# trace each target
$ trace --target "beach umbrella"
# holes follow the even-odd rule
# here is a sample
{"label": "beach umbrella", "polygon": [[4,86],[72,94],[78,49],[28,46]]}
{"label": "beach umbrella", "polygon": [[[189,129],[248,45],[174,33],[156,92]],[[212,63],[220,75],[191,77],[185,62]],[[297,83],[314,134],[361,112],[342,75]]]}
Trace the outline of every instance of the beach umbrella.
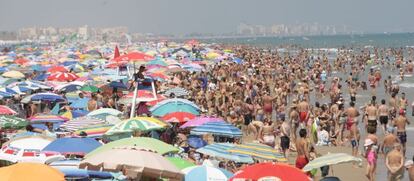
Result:
{"label": "beach umbrella", "polygon": [[64,72],[68,72],[68,71],[65,67],[61,66],[53,66],[49,68],[48,67],[47,72],[53,73]]}
{"label": "beach umbrella", "polygon": [[160,59],[156,59],[151,61],[150,61],[147,63],[145,64],[147,65],[163,66],[161,67],[166,66],[167,66],[167,63],[164,61]]}
{"label": "beach umbrella", "polygon": [[221,118],[206,116],[198,116],[200,117],[196,117],[193,119],[188,121],[181,126],[179,127],[182,129],[189,127],[194,127],[202,125],[209,122],[223,122],[225,121]]}
{"label": "beach umbrella", "polygon": [[[51,93],[38,93],[30,95],[30,97],[29,101],[43,101],[60,102],[65,101],[65,99],[61,96],[57,94]],[[22,101],[23,103],[23,100]]]}
{"label": "beach umbrella", "polygon": [[157,108],[158,109],[153,109],[153,106],[150,110],[152,114],[152,115],[161,117],[166,115],[167,114],[175,112],[185,112],[196,115],[199,115],[199,110],[190,105],[177,102],[178,103],[168,104],[164,105]]}
{"label": "beach umbrella", "polygon": [[81,91],[94,93],[99,91],[101,90],[97,87],[92,85],[85,85],[80,88]]}
{"label": "beach umbrella", "polygon": [[122,112],[119,111],[115,109],[109,108],[102,108],[95,110],[90,112],[90,113],[87,114],[87,116],[98,117],[103,115],[106,116],[110,115],[114,116],[118,116],[122,115]]}
{"label": "beach umbrella", "polygon": [[161,119],[167,122],[174,123],[184,123],[195,118],[196,116],[193,114],[186,112],[172,112],[174,113],[169,113],[163,116]]}
{"label": "beach umbrella", "polygon": [[311,179],[307,176],[305,172],[295,167],[285,164],[276,163],[270,162],[265,163],[259,163],[245,167],[245,168],[235,174],[229,181],[246,181],[250,180],[255,181],[269,180],[286,181],[294,180],[303,181],[310,181]]}
{"label": "beach umbrella", "polygon": [[168,104],[177,105],[183,104],[184,105],[188,105],[192,107],[197,110],[200,110],[200,108],[194,103],[193,102],[186,99],[178,98],[170,98],[172,99],[167,99],[160,102],[156,105],[153,107],[152,108],[153,110]]}
{"label": "beach umbrella", "polygon": [[275,149],[269,146],[263,144],[257,143],[245,143],[240,145],[236,145],[228,150],[229,152],[234,153],[249,155],[258,159],[269,160],[275,160],[279,162],[287,162],[286,158]]}
{"label": "beach umbrella", "polygon": [[246,163],[252,163],[254,162],[251,156],[233,153],[228,152],[227,150],[233,147],[234,147],[234,145],[229,143],[214,143],[197,149],[196,151],[203,154],[218,158],[235,161],[235,162]]}
{"label": "beach umbrella", "polygon": [[65,82],[69,82],[74,81],[80,77],[73,73],[61,72],[55,72],[57,73],[52,73],[47,79],[47,80],[52,81]]}
{"label": "beach umbrella", "polygon": [[83,133],[86,133],[88,138],[89,137],[93,138],[102,137],[113,125],[111,124],[106,124],[102,125],[92,125],[79,129],[73,133],[76,133],[74,134],[79,136]]}
{"label": "beach umbrella", "polygon": [[180,87],[176,87],[171,89],[170,89],[165,92],[166,97],[167,96],[171,96],[169,95],[173,94],[178,97],[184,96],[188,96],[189,94],[189,92],[185,89]]}
{"label": "beach umbrella", "polygon": [[[137,101],[135,102],[138,102],[143,99],[147,99],[152,100],[157,98],[153,93],[152,91],[144,90],[138,90],[137,93],[136,99]],[[122,96],[118,102],[119,103],[124,104],[128,104],[132,102],[134,96],[134,92],[131,92],[127,94],[123,96]]]}
{"label": "beach umbrella", "polygon": [[106,144],[99,147],[88,154],[84,157],[89,157],[99,153],[119,147],[136,146],[155,151],[159,154],[164,155],[170,153],[178,153],[179,149],[175,147],[157,139],[145,137],[135,137],[131,138],[125,138],[110,142]]}
{"label": "beach umbrella", "polygon": [[145,62],[151,60],[155,59],[154,58],[153,56],[147,55],[145,53],[137,52],[130,52],[132,53],[125,54],[113,59],[113,61],[118,62]]}
{"label": "beach umbrella", "polygon": [[112,88],[125,89],[127,89],[127,85],[126,85],[123,83],[119,81],[113,81],[109,83],[108,86]]}
{"label": "beach umbrella", "polygon": [[47,152],[57,152],[63,154],[69,154],[84,155],[88,153],[101,146],[102,144],[92,138],[58,138],[45,147],[42,151]]}
{"label": "beach umbrella", "polygon": [[179,157],[166,157],[167,160],[179,169],[182,170],[189,167],[195,166],[195,164],[183,159]]}
{"label": "beach umbrella", "polygon": [[350,155],[345,153],[329,153],[327,154],[316,158],[308,163],[303,169],[305,171],[310,171],[314,169],[317,169],[324,166],[334,165],[344,163],[349,163],[354,162],[352,163],[357,163],[361,164],[362,163],[362,159]]}
{"label": "beach umbrella", "polygon": [[87,116],[82,116],[84,117],[79,117],[68,121],[64,123],[61,125],[60,126],[62,129],[70,131],[74,131],[85,128],[100,125],[104,125],[108,124],[106,121],[95,117]]}
{"label": "beach umbrella", "polygon": [[28,60],[23,58],[19,58],[15,60],[14,59],[14,63],[21,65],[24,65],[28,63],[30,61]]}
{"label": "beach umbrella", "polygon": [[176,112],[187,112],[195,115],[199,115],[199,112],[200,108],[192,102],[185,99],[175,98],[174,99],[170,99],[164,100],[160,102],[156,105],[152,107],[151,108],[150,110],[154,116],[163,116],[169,113]]}
{"label": "beach umbrella", "polygon": [[17,114],[17,112],[7,106],[1,105],[0,106],[0,115],[13,115]]}
{"label": "beach umbrella", "polygon": [[50,158],[54,157],[54,155],[47,155],[40,152],[44,148],[55,139],[41,135],[37,135],[35,136],[21,136],[14,138],[7,142],[2,145],[2,149],[0,151],[0,159],[1,159],[13,162],[32,162],[43,163]]}
{"label": "beach umbrella", "polygon": [[28,181],[26,180],[35,181],[65,181],[65,178],[63,173],[56,169],[44,164],[34,163],[18,163],[13,165],[5,167],[0,168],[0,180],[5,181]]}
{"label": "beach umbrella", "polygon": [[153,152],[147,151],[137,148],[119,148],[104,151],[96,154],[85,159],[80,163],[79,167],[84,168],[89,170],[120,171],[124,171],[129,178],[139,180],[143,177],[156,178],[163,178],[173,180],[183,180],[183,175],[179,169],[178,169],[164,157],[158,154]]}
{"label": "beach umbrella", "polygon": [[168,125],[164,122],[158,119],[151,117],[135,117],[120,122],[116,124],[109,130],[104,134],[106,135],[110,135],[124,133],[131,133],[136,130],[142,131],[146,131],[159,130],[166,128]]}
{"label": "beach umbrella", "polygon": [[[73,109],[77,109],[86,110],[87,109],[87,105],[90,99],[88,98],[80,98],[78,99],[73,101],[70,105],[70,107],[75,108]],[[85,115],[89,112],[87,111],[83,114],[81,114],[81,116]],[[74,117],[78,117],[80,116],[76,116]]]}
{"label": "beach umbrella", "polygon": [[46,122],[53,123],[59,123],[64,122],[70,120],[66,118],[65,117],[56,115],[48,114],[37,114],[29,118],[30,122],[35,123],[48,123]]}
{"label": "beach umbrella", "polygon": [[236,127],[231,124],[224,122],[210,122],[196,127],[191,130],[191,134],[198,135],[211,134],[219,136],[232,137],[241,137],[244,135],[243,134],[240,129]]}
{"label": "beach umbrella", "polygon": [[82,85],[78,84],[79,83],[71,82],[73,83],[69,83],[62,85],[56,87],[55,90],[62,91],[67,93],[68,92],[75,92],[81,89]]}
{"label": "beach umbrella", "polygon": [[203,147],[207,145],[207,142],[203,140],[203,139],[198,136],[190,135],[187,140],[189,146],[190,146],[194,148],[198,148]]}
{"label": "beach umbrella", "polygon": [[22,73],[18,71],[9,71],[2,74],[3,77],[18,79],[25,78],[25,75]]}
{"label": "beach umbrella", "polygon": [[27,120],[14,116],[0,116],[0,128],[3,129],[20,129],[24,127],[28,124]]}
{"label": "beach umbrella", "polygon": [[209,166],[204,165],[202,166],[196,166],[184,169],[183,171],[185,174],[185,181],[191,181],[195,180],[200,181],[212,181],[210,180],[219,181],[226,181],[234,175],[230,172],[226,170]]}

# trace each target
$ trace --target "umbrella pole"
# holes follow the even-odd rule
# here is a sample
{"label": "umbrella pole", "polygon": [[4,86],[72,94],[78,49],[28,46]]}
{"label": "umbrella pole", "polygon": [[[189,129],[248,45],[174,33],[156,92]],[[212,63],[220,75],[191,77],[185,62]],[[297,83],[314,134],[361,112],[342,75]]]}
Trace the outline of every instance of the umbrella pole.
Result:
{"label": "umbrella pole", "polygon": [[137,80],[136,85],[134,89],[134,91],[133,98],[131,108],[130,118],[133,118],[135,114],[135,110],[136,102],[138,87],[139,81],[138,82]]}

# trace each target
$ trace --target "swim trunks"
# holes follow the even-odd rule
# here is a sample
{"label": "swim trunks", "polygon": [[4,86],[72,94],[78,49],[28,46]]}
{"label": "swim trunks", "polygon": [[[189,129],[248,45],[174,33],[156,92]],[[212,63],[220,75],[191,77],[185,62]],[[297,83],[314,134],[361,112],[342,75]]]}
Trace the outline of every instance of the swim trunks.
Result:
{"label": "swim trunks", "polygon": [[308,113],[306,112],[300,112],[299,114],[300,122],[304,123],[307,122]]}
{"label": "swim trunks", "polygon": [[381,124],[387,124],[388,122],[388,116],[380,116],[379,119]]}
{"label": "swim trunks", "polygon": [[281,141],[280,145],[282,149],[282,150],[286,150],[289,149],[290,144],[290,140],[288,136],[283,136],[279,139],[281,139]]}
{"label": "swim trunks", "polygon": [[403,144],[407,142],[407,136],[405,131],[401,131],[403,132],[397,132],[397,135],[401,143]]}

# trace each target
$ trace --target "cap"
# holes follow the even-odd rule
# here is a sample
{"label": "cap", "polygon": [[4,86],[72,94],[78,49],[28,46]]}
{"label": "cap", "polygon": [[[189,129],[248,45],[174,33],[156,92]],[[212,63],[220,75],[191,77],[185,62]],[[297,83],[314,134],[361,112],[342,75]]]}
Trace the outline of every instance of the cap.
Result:
{"label": "cap", "polygon": [[365,146],[370,146],[371,145],[375,143],[370,139],[366,139],[364,145]]}

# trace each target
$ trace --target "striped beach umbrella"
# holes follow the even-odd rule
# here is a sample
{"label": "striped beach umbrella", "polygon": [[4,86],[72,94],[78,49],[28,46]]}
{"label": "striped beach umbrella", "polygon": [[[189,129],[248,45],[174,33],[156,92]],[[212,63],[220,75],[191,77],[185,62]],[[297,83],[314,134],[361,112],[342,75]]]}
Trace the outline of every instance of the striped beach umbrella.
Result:
{"label": "striped beach umbrella", "polygon": [[324,166],[333,165],[344,163],[350,163],[352,162],[361,164],[362,163],[362,159],[357,157],[355,157],[345,153],[330,153],[319,157],[318,157],[308,163],[303,169],[305,171],[310,171],[314,169],[317,169]]}
{"label": "striped beach umbrella", "polygon": [[254,162],[251,156],[229,152],[227,151],[235,146],[234,144],[226,143],[214,143],[209,145],[208,145],[198,149],[196,151],[203,154],[209,155],[209,156],[223,159],[230,160],[237,162],[246,163],[252,163]]}
{"label": "striped beach umbrella", "polygon": [[110,135],[122,133],[131,133],[136,130],[143,131],[147,131],[165,129],[168,125],[164,122],[158,119],[150,117],[133,117],[135,118],[128,119],[123,121],[116,124],[109,130],[104,134],[106,135]]}
{"label": "striped beach umbrella", "polygon": [[275,160],[279,162],[287,162],[286,158],[275,149],[269,146],[263,144],[257,143],[244,143],[246,144],[236,145],[232,148],[231,147],[228,151],[232,153],[236,153],[240,154],[249,155],[253,157],[258,159],[269,160]]}
{"label": "striped beach umbrella", "polygon": [[56,115],[48,114],[38,114],[28,119],[33,123],[44,123],[48,122],[53,123],[58,123],[68,121],[68,119],[64,117]]}
{"label": "striped beach umbrella", "polygon": [[194,127],[199,126],[208,122],[223,122],[225,121],[221,118],[206,116],[200,116],[198,117],[193,118],[195,119],[189,120],[189,121],[185,123],[181,126],[179,127],[182,129],[189,127]]}
{"label": "striped beach umbrella", "polygon": [[76,131],[75,130],[75,135],[81,135],[81,133],[86,133],[88,138],[89,137],[93,138],[102,137],[113,125],[111,124],[107,124],[109,125],[96,125],[85,127]]}
{"label": "striped beach umbrella", "polygon": [[189,92],[185,89],[180,87],[176,87],[168,90],[164,93],[166,96],[171,96],[169,95],[173,94],[178,97],[184,96],[188,96],[189,94]]}
{"label": "striped beach umbrella", "polygon": [[219,136],[234,137],[242,137],[242,131],[238,128],[228,123],[224,122],[210,122],[194,128],[191,130],[191,134],[198,135],[211,134]]}
{"label": "striped beach umbrella", "polygon": [[46,79],[50,81],[67,82],[74,81],[80,77],[73,73],[61,72],[57,72],[52,74]]}
{"label": "striped beach umbrella", "polygon": [[17,114],[16,111],[15,111],[7,106],[1,105],[0,106],[0,115],[13,115]]}
{"label": "striped beach umbrella", "polygon": [[12,116],[0,116],[0,128],[5,129],[20,129],[24,127],[28,124],[28,121],[24,119],[18,117]]}
{"label": "striped beach umbrella", "polygon": [[75,131],[80,129],[94,126],[99,125],[103,125],[108,124],[106,121],[95,117],[85,116],[81,117],[79,117],[71,120],[65,123],[60,126],[61,128],[70,131]]}
{"label": "striped beach umbrella", "polygon": [[202,181],[212,181],[210,180],[219,181],[226,181],[234,175],[230,172],[226,170],[209,166],[204,165],[202,166],[196,166],[187,168],[182,171],[185,173],[185,181],[195,181],[193,180]]}
{"label": "striped beach umbrella", "polygon": [[196,116],[193,114],[185,112],[173,112],[175,113],[170,113],[163,116],[161,119],[167,122],[173,123],[171,122],[178,123],[183,123],[187,122],[187,121],[195,118]]}

